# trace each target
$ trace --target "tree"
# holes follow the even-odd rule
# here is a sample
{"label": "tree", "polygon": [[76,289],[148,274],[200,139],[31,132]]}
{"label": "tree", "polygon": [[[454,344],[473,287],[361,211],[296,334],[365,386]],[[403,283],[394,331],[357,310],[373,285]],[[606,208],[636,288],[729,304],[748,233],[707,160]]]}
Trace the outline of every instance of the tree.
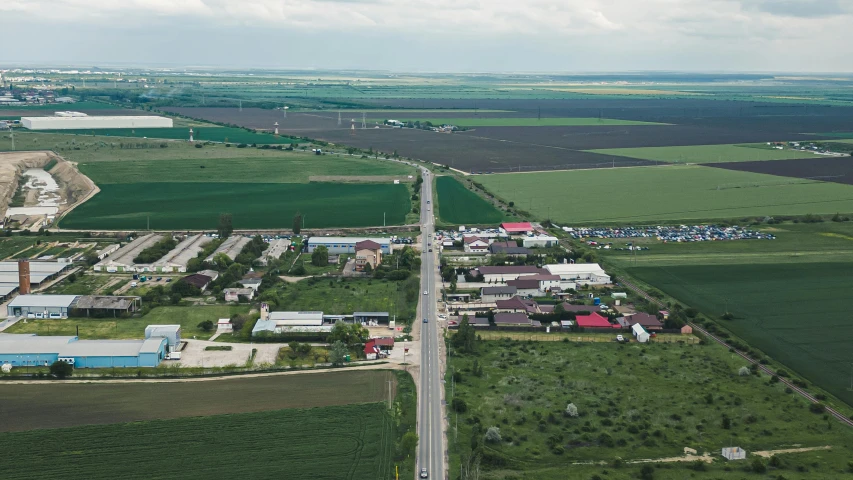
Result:
{"label": "tree", "polygon": [[339,321],[334,325],[328,338],[329,342],[334,342],[341,341],[346,347],[351,347],[365,342],[369,335],[369,331],[364,327],[357,323],[348,324],[342,321]]}
{"label": "tree", "polygon": [[402,436],[401,443],[401,447],[406,458],[410,457],[414,453],[419,441],[418,435],[414,432],[409,431]]}
{"label": "tree", "polygon": [[171,292],[179,294],[184,297],[191,296],[196,296],[201,294],[200,290],[197,286],[190,284],[182,279],[172,284]]}
{"label": "tree", "polygon": [[764,463],[761,458],[756,456],[752,459],[751,467],[752,471],[756,473],[765,473],[767,469],[766,465]]}
{"label": "tree", "polygon": [[567,406],[565,411],[568,416],[573,417],[578,417],[579,413],[577,408],[573,403],[569,403]]}
{"label": "tree", "polygon": [[738,375],[741,376],[749,376],[751,373],[749,368],[745,366],[742,366],[738,371]]}
{"label": "tree", "polygon": [[209,332],[213,330],[214,326],[213,322],[210,320],[204,320],[198,324],[198,328],[206,332]]}
{"label": "tree", "polygon": [[329,356],[331,363],[335,366],[341,365],[345,362],[345,358],[348,353],[347,347],[343,342],[339,341],[335,341],[332,345],[329,352]]}
{"label": "tree", "polygon": [[493,426],[489,428],[484,436],[484,440],[489,443],[499,443],[501,440],[500,428]]}
{"label": "tree", "polygon": [[218,226],[217,231],[219,238],[227,238],[233,231],[233,219],[232,214],[228,213],[222,213],[219,217],[219,222]]}
{"label": "tree", "polygon": [[367,262],[364,266],[363,271],[368,274],[372,274],[371,273],[373,270],[371,263]]}
{"label": "tree", "polygon": [[292,229],[293,233],[297,235],[299,235],[301,231],[302,225],[302,214],[298,212],[297,212],[293,218]]}
{"label": "tree", "polygon": [[467,403],[462,398],[455,397],[451,402],[451,407],[454,412],[461,413],[465,413],[467,410]]}
{"label": "tree", "polygon": [[329,257],[328,248],[325,246],[319,246],[314,249],[311,255],[311,261],[312,265],[316,266],[321,267],[327,266],[329,262]]}
{"label": "tree", "polygon": [[653,480],[654,472],[654,468],[650,465],[645,465],[641,468],[640,473],[640,478],[643,480]]}
{"label": "tree", "polygon": [[469,323],[468,316],[466,313],[460,322],[457,332],[451,339],[451,344],[464,353],[471,353],[475,351],[476,347],[476,334],[472,326]]}
{"label": "tree", "polygon": [[73,371],[73,366],[66,362],[57,360],[50,365],[49,369],[49,373],[53,376],[59,379],[63,379],[72,375]]}

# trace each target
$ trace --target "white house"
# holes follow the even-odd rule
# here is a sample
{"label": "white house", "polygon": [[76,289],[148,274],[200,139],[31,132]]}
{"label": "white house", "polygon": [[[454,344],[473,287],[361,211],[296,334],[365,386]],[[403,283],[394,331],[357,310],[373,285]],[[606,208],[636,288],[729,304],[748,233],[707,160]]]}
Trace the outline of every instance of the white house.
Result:
{"label": "white house", "polygon": [[555,264],[545,265],[544,268],[550,273],[554,275],[559,275],[562,281],[567,282],[573,282],[583,285],[602,285],[612,283],[610,278],[598,263],[580,264],[564,264]]}
{"label": "white house", "polygon": [[490,283],[503,283],[509,280],[515,280],[523,276],[541,274],[549,274],[547,270],[534,266],[528,266],[481,266],[476,268],[478,275],[482,277],[482,281]]}
{"label": "white house", "polygon": [[223,290],[224,296],[225,301],[239,301],[239,297],[242,296],[252,299],[254,296],[255,290],[251,288],[227,288]]}
{"label": "white house", "polygon": [[467,236],[463,238],[464,247],[464,251],[470,253],[487,253],[489,244],[488,241],[478,237],[472,236]]}

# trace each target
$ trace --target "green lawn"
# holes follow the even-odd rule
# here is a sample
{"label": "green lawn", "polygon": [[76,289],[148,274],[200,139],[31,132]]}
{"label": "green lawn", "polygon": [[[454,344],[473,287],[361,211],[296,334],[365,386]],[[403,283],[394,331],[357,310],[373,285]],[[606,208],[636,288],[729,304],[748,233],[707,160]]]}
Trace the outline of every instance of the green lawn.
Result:
{"label": "green lawn", "polygon": [[849,262],[752,265],[704,265],[627,268],[628,273],[714,318],[719,318],[727,309],[737,317],[730,321],[718,321],[746,341],[852,405],[853,393],[850,389],[850,340],[853,336],[853,325],[848,316],[848,300],[853,284],[850,274],[853,264]]}
{"label": "green lawn", "polygon": [[103,184],[99,193],[61,219],[60,227],[71,229],[139,229],[149,227],[156,229],[185,230],[216,229],[220,213],[232,213],[234,228],[290,228],[295,213],[302,212],[305,228],[378,226],[383,224],[392,225],[403,224],[411,208],[409,189],[404,184],[346,184],[324,183],[299,184],[269,183],[163,183]]}
{"label": "green lawn", "polygon": [[809,152],[787,149],[781,150],[770,148],[763,144],[749,144],[747,145],[707,145],[627,148],[605,149],[590,150],[590,152],[655,161],[675,163],[707,163],[778,160],[808,158],[824,158]]}
{"label": "green lawn", "polygon": [[[717,345],[582,343],[511,341],[479,341],[476,355],[450,351],[448,372],[460,372],[452,387],[448,389],[450,472],[459,472],[460,457],[467,457],[473,445],[478,445],[483,479],[637,479],[641,466],[630,461],[682,456],[684,447],[710,453],[715,460],[702,471],[694,471],[692,463],[673,463],[653,469],[653,479],[772,478],[743,471],[746,465],[726,462],[720,456],[721,447],[737,445],[750,452],[782,448],[795,444],[805,447],[832,445],[833,451],[781,455],[781,468],[770,468],[773,478],[844,478],[853,444],[853,430],[809,411],[807,401],[784,391],[782,384],[770,384],[767,376],[737,375],[744,362]],[[499,428],[500,441],[485,442],[485,432],[491,427]],[[450,406],[456,398],[463,400],[468,408],[457,415]],[[577,406],[578,418],[564,414],[569,402]],[[474,361],[483,369],[480,376],[474,375]],[[730,418],[730,428],[724,428],[723,417]],[[621,466],[613,466],[616,459],[622,459]]]}
{"label": "green lawn", "polygon": [[402,180],[414,173],[413,169],[394,162],[327,155],[321,156],[302,153],[278,152],[262,157],[240,155],[250,149],[231,149],[232,158],[174,158],[170,160],[153,159],[129,161],[125,160],[88,162],[79,162],[79,169],[99,185],[120,183],[124,184],[166,182],[208,182],[255,183],[308,183],[311,176],[359,176],[396,175]]}
{"label": "green lawn", "polygon": [[69,282],[67,279],[50,287],[46,293],[54,294],[73,295],[94,295],[98,290],[114,278],[108,275],[101,275],[87,274],[77,277],[74,282]]}
{"label": "green lawn", "polygon": [[19,322],[5,330],[6,333],[34,333],[40,335],[78,335],[82,339],[143,339],[145,327],[152,324],[180,324],[182,328],[182,337],[187,338],[198,337],[202,339],[208,339],[214,332],[206,332],[198,328],[198,324],[205,320],[216,322],[219,318],[225,318],[238,313],[248,313],[248,306],[194,306],[190,307],[172,306],[156,307],[143,317],[107,319],[81,318],[30,320],[25,323]]}
{"label": "green lawn", "polygon": [[430,122],[436,126],[447,124],[462,127],[499,127],[503,126],[508,127],[562,126],[614,126],[637,125],[667,125],[662,123],[602,118],[577,118],[573,117],[565,118],[497,118],[486,117],[482,118],[436,118],[399,120],[405,122],[411,121]]}
{"label": "green lawn", "polygon": [[542,218],[550,218],[558,223],[579,224],[608,224],[628,222],[634,223],[688,220],[738,218],[753,216],[832,214],[839,212],[853,212],[853,186],[788,178],[745,172],[725,171],[709,167],[676,165],[677,166],[644,167],[476,176],[476,180],[505,201],[514,201],[516,206]]}
{"label": "green lawn", "polygon": [[[3,479],[59,478],[72,479],[142,479],[171,478],[179,471],[182,478],[197,479],[220,478],[300,478],[323,479],[350,478],[391,478],[393,470],[394,431],[386,403],[369,404],[197,417],[118,424],[0,434],[0,438],[18,461],[4,467]],[[323,461],[316,461],[319,450]]]}
{"label": "green lawn", "polygon": [[505,217],[498,209],[478,195],[465,187],[452,176],[438,176],[436,180],[436,204],[433,208],[437,208],[440,221],[450,224],[493,224],[501,222]]}
{"label": "green lawn", "polygon": [[311,263],[311,254],[301,254],[295,265],[299,265],[302,264],[308,276],[318,275],[322,275],[326,273],[341,272],[346,264],[347,260],[355,255],[340,254],[340,260],[338,264],[332,264],[324,266],[316,266]]}
{"label": "green lawn", "polygon": [[[195,141],[231,142],[237,144],[241,143],[252,144],[284,144],[299,143],[299,141],[288,137],[276,136],[269,133],[261,133],[233,127],[224,127],[216,125],[193,126],[193,136]],[[47,133],[74,135],[82,135],[110,137],[120,137],[162,139],[176,139],[180,140],[189,139],[189,127],[174,127],[170,128],[103,129],[57,130],[43,130]],[[116,142],[122,139],[115,139]]]}

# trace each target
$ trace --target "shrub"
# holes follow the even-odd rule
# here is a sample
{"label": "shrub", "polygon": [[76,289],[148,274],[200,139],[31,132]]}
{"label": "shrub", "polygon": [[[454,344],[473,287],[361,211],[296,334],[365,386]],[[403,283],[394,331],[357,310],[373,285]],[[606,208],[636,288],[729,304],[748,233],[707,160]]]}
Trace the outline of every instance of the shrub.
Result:
{"label": "shrub", "polygon": [[569,403],[566,408],[565,411],[566,415],[570,417],[578,417],[579,413],[577,408],[573,403]]}
{"label": "shrub", "polygon": [[486,433],[484,436],[484,440],[489,443],[500,443],[501,439],[500,429],[495,426],[488,428]]}
{"label": "shrub", "polygon": [[825,406],[821,403],[814,403],[809,406],[809,411],[813,412],[811,413],[821,414],[825,412]]}
{"label": "shrub", "polygon": [[751,373],[749,368],[745,366],[742,366],[738,371],[738,375],[741,376],[749,376]]}
{"label": "shrub", "polygon": [[767,468],[763,461],[760,457],[754,457],[751,463],[751,468],[753,472],[758,473],[766,473]]}
{"label": "shrub", "polygon": [[462,399],[457,397],[452,400],[451,405],[452,410],[458,413],[465,413],[467,410],[467,403]]}
{"label": "shrub", "polygon": [[50,365],[49,370],[50,374],[59,379],[63,379],[67,377],[72,375],[73,371],[73,366],[66,362],[57,360]]}

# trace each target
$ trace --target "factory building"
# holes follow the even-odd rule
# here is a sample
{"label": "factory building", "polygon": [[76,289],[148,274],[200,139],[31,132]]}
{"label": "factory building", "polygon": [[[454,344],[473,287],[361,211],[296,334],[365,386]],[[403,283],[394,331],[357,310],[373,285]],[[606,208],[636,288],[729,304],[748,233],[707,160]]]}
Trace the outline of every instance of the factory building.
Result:
{"label": "factory building", "polygon": [[141,297],[135,296],[92,296],[23,294],[16,297],[7,304],[7,316],[11,316],[40,319],[45,318],[67,318],[73,310],[78,310],[80,315],[103,314],[111,314],[115,317],[123,313],[128,314],[135,312],[141,307]]}
{"label": "factory building", "polygon": [[356,244],[369,240],[379,245],[379,249],[384,256],[392,253],[391,241],[387,238],[346,237],[333,237],[312,237],[308,239],[308,253],[313,253],[315,248],[322,245],[327,247],[329,254],[339,254],[356,253]]}
{"label": "factory building", "polygon": [[30,130],[80,129],[96,129],[173,128],[173,122],[171,118],[156,116],[90,116],[80,112],[56,112],[55,116],[29,117],[21,117],[21,125]]}
{"label": "factory building", "polygon": [[[8,296],[17,291],[24,294],[29,293],[31,289],[40,287],[42,284],[55,278],[73,264],[62,261],[43,261],[19,260],[17,261],[0,262],[0,301],[4,301]],[[19,290],[20,285],[24,285],[24,290]]]}
{"label": "factory building", "polygon": [[145,339],[164,338],[167,340],[168,352],[178,351],[181,341],[181,325],[175,324],[173,325],[148,325],[145,330]]}
{"label": "factory building", "polygon": [[0,333],[0,364],[8,364],[13,367],[28,366],[48,366],[57,360],[61,360],[71,364],[76,368],[146,367],[156,367],[165,358],[168,342],[166,337],[154,337],[143,340],[80,340],[75,336],[38,336],[34,334],[10,334]]}

